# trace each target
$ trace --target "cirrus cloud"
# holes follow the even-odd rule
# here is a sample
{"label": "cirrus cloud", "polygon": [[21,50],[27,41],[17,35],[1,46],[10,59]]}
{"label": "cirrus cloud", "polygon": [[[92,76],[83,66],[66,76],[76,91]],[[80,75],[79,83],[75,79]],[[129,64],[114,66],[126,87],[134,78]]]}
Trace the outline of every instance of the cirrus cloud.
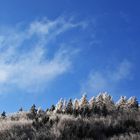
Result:
{"label": "cirrus cloud", "polygon": [[[37,87],[42,88],[44,82],[46,85],[55,79],[59,76],[69,71],[72,65],[72,57],[76,54],[77,50],[75,49],[68,49],[67,45],[59,48],[54,51],[52,57],[49,57],[48,54],[49,49],[48,48],[50,42],[55,39],[61,34],[62,34],[68,30],[79,27],[82,28],[85,26],[85,22],[74,23],[70,20],[66,20],[63,18],[59,18],[54,20],[40,20],[31,22],[28,27],[24,29],[20,29],[14,28],[16,29],[8,28],[4,32],[0,31],[0,93],[9,92],[13,86],[26,91],[38,90]],[[57,44],[58,47],[62,44]]]}
{"label": "cirrus cloud", "polygon": [[99,70],[96,71],[92,70],[88,76],[87,80],[82,85],[82,91],[85,90],[90,93],[96,93],[96,94],[103,91],[116,92],[118,87],[120,87],[121,82],[127,80],[131,79],[132,77],[132,63],[126,59],[125,59],[120,62],[121,63],[114,65],[117,66],[113,69],[109,65],[109,69]]}

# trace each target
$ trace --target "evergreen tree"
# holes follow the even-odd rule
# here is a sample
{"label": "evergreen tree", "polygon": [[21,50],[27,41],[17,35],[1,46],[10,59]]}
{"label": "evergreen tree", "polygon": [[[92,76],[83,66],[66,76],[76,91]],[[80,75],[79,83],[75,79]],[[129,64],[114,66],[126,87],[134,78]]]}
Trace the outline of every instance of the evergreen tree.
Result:
{"label": "evergreen tree", "polygon": [[35,104],[33,104],[30,110],[30,113],[35,117],[37,113],[37,110]]}
{"label": "evergreen tree", "polygon": [[62,110],[64,114],[66,111],[67,106],[67,102],[68,101],[64,100],[63,105],[63,109]]}
{"label": "evergreen tree", "polygon": [[95,105],[93,109],[93,113],[98,114],[100,113],[100,107],[96,105]]}
{"label": "evergreen tree", "polygon": [[42,115],[44,112],[40,106],[37,110],[37,114],[40,115]]}
{"label": "evergreen tree", "polygon": [[86,107],[82,108],[82,114],[80,115],[85,116],[89,116],[90,115],[90,111],[88,106],[84,106]]}
{"label": "evergreen tree", "polygon": [[55,105],[52,105],[50,109],[51,112],[52,110],[52,113],[55,109]]}
{"label": "evergreen tree", "polygon": [[80,108],[83,108],[88,106],[88,102],[86,94],[83,94],[83,95],[80,101]]}
{"label": "evergreen tree", "polygon": [[73,113],[73,106],[72,99],[69,99],[66,109],[66,113],[71,114]]}
{"label": "evergreen tree", "polygon": [[63,99],[61,98],[57,104],[55,110],[57,113],[62,113],[63,107]]}
{"label": "evergreen tree", "polygon": [[86,115],[90,112],[88,112],[89,110],[89,105],[86,94],[84,94],[81,99],[80,102],[80,114],[85,116]]}
{"label": "evergreen tree", "polygon": [[104,104],[101,111],[102,111],[102,115],[105,116],[109,113],[108,112],[106,105]]}
{"label": "evergreen tree", "polygon": [[116,105],[118,109],[126,109],[127,105],[127,100],[125,96],[121,96],[119,100],[116,104]]}
{"label": "evergreen tree", "polygon": [[92,110],[95,105],[95,98],[93,96],[89,101],[89,108]]}
{"label": "evergreen tree", "polygon": [[130,108],[138,108],[138,102],[136,97],[130,97],[127,101],[127,106]]}
{"label": "evergreen tree", "polygon": [[1,114],[1,117],[4,118],[6,117],[6,112],[4,110]]}
{"label": "evergreen tree", "polygon": [[104,101],[103,94],[104,93],[100,93],[96,98],[95,100],[96,102],[97,107],[98,106],[102,106]]}
{"label": "evergreen tree", "polygon": [[19,112],[22,112],[23,110],[22,106],[19,110]]}
{"label": "evergreen tree", "polygon": [[95,103],[95,98],[93,96],[89,101],[89,114],[92,115],[94,111]]}
{"label": "evergreen tree", "polygon": [[105,105],[109,112],[110,111],[116,110],[115,109],[115,105],[113,101],[111,96],[106,92],[102,92],[104,93],[100,93],[96,98],[96,102],[95,100],[97,106],[101,108],[103,108],[104,104],[105,104]]}
{"label": "evergreen tree", "polygon": [[78,113],[79,109],[79,102],[76,98],[73,103],[73,112],[75,116],[77,116],[79,112]]}
{"label": "evergreen tree", "polygon": [[76,98],[73,103],[73,108],[76,110],[80,109],[79,108],[79,102]]}

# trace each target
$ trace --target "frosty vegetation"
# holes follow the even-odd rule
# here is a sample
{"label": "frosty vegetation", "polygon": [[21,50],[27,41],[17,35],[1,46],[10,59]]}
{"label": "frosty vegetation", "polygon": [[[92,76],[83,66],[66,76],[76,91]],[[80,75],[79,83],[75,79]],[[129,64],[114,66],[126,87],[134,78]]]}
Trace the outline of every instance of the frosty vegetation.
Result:
{"label": "frosty vegetation", "polygon": [[128,99],[124,96],[120,97],[119,101],[115,103],[110,95],[105,92],[100,94],[96,97],[92,97],[89,101],[86,95],[83,95],[81,99],[73,99],[75,100],[69,99],[68,101],[61,99],[57,104],[52,106],[44,111],[40,108],[36,109],[35,105],[32,106],[28,112],[23,111],[21,107],[18,112],[6,116],[6,113],[4,111],[1,115],[0,122],[0,140],[140,140],[140,109],[139,104],[135,96]]}

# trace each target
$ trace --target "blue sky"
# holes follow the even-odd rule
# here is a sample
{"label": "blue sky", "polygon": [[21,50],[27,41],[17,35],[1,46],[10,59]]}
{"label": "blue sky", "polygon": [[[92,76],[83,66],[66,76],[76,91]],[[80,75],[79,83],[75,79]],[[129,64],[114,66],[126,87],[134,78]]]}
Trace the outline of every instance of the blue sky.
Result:
{"label": "blue sky", "polygon": [[44,109],[52,104],[56,104],[60,97],[67,99],[72,98],[80,98],[83,92],[87,92],[88,97],[95,96],[100,92],[105,91],[109,92],[114,98],[116,100],[122,95],[129,96],[137,96],[139,100],[140,85],[140,66],[139,62],[140,58],[139,51],[140,53],[140,17],[139,0],[131,1],[133,0],[119,0],[115,1],[111,0],[61,0],[58,1],[54,0],[20,0],[0,0],[0,111],[6,110],[8,112],[16,111],[22,106],[26,111],[34,102],[38,107],[40,106]]}

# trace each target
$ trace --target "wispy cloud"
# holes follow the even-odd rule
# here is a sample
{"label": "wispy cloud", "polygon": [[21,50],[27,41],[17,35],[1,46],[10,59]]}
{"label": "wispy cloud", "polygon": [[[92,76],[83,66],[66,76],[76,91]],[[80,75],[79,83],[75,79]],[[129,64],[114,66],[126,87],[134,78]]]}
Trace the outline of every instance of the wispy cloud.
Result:
{"label": "wispy cloud", "polygon": [[64,47],[60,47],[53,52],[53,56],[49,58],[48,55],[48,43],[56,38],[56,37],[70,29],[79,27],[84,29],[85,23],[83,22],[75,23],[70,20],[66,20],[63,18],[59,18],[55,20],[49,20],[45,19],[31,22],[28,27],[20,29],[16,28],[17,29],[11,29],[7,28],[4,32],[0,31],[0,93],[6,92],[10,91],[13,86],[28,91],[37,90],[38,87],[42,88],[44,82],[46,85],[59,76],[69,71],[72,65],[72,58],[74,54],[75,56],[76,49],[69,49],[65,45]]}
{"label": "wispy cloud", "polygon": [[113,70],[110,66],[110,69],[99,70],[97,71],[92,70],[92,71],[89,75],[85,83],[82,84],[82,91],[85,90],[88,92],[93,94],[93,93],[97,94],[98,92],[107,91],[113,91],[115,92],[122,81],[127,80],[132,78],[132,63],[129,61],[125,59],[123,61],[116,65],[116,66]]}

